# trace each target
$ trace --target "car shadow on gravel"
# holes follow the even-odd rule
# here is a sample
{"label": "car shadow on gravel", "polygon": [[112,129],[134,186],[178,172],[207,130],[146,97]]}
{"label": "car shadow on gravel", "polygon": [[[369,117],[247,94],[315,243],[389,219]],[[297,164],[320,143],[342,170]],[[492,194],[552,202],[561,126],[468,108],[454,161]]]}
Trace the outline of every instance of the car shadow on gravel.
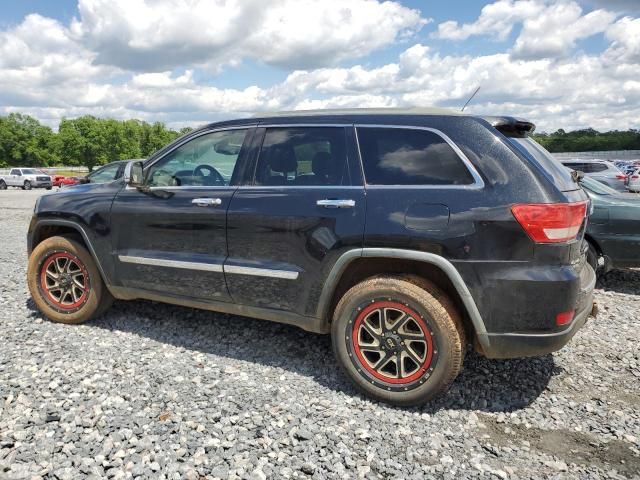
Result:
{"label": "car shadow on gravel", "polygon": [[640,296],[640,269],[634,269],[632,270],[613,270],[599,277],[596,286],[597,289],[601,289],[606,292],[609,291],[624,294]]}
{"label": "car shadow on gravel", "polygon": [[[329,336],[310,333],[292,326],[266,321],[145,301],[118,302],[103,316],[90,322],[88,326],[115,331],[132,333],[159,342],[185,349],[286,370],[312,379],[324,387],[353,396],[360,396],[348,379],[343,376],[334,359]],[[423,406],[409,410],[432,413],[442,409],[467,410],[478,410],[486,412],[509,412],[527,407],[545,390],[552,376],[561,373],[550,354],[542,357],[508,360],[489,360],[468,349],[463,370],[446,394]],[[30,298],[26,303],[34,316],[39,315],[33,302]]]}

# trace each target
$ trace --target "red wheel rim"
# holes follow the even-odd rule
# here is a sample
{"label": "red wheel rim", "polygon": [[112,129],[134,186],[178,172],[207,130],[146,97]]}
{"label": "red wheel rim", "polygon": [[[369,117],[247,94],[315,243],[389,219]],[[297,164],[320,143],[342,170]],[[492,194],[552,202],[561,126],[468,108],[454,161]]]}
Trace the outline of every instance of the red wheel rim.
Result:
{"label": "red wheel rim", "polygon": [[370,304],[359,313],[353,324],[351,335],[351,346],[359,362],[369,375],[382,382],[395,385],[406,385],[420,379],[431,367],[434,351],[432,333],[422,317],[407,305],[392,301],[377,301]]}
{"label": "red wheel rim", "polygon": [[42,264],[40,271],[40,285],[46,300],[54,307],[59,310],[66,311],[76,310],[86,302],[90,289],[89,276],[85,266],[75,255],[67,252],[56,252],[47,257]]}

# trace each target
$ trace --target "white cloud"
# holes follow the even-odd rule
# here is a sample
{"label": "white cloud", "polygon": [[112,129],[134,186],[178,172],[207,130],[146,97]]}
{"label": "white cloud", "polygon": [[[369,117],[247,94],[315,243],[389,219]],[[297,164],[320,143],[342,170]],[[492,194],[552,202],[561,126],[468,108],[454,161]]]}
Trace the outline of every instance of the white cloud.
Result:
{"label": "white cloud", "polygon": [[475,22],[460,25],[457,21],[447,21],[438,25],[438,30],[433,36],[437,38],[453,40],[464,40],[475,35],[490,35],[502,40],[508,37],[515,24],[537,15],[545,8],[542,0],[500,0],[483,7],[479,17]]}
{"label": "white cloud", "polygon": [[568,55],[576,45],[576,41],[604,32],[615,19],[617,14],[602,9],[595,10],[584,15],[581,7],[574,1],[524,0],[499,0],[484,7],[475,22],[461,25],[454,21],[449,21],[439,24],[437,32],[432,35],[436,38],[455,40],[465,40],[472,36],[484,35],[504,41],[518,24],[522,27],[512,50],[513,55],[520,58],[554,58]]}
{"label": "white cloud", "polygon": [[640,18],[624,17],[611,26],[606,33],[606,37],[613,42],[606,53],[607,58],[613,62],[619,62],[632,64],[636,64],[637,70],[636,75],[640,77],[640,67],[637,65],[640,64]]}
{"label": "white cloud", "polygon": [[568,55],[575,46],[576,41],[603,32],[615,19],[616,15],[605,10],[595,10],[583,16],[581,8],[575,2],[553,4],[546,8],[535,16],[527,19],[523,22],[522,30],[514,45],[513,54],[523,58],[550,58]]}
{"label": "white cloud", "polygon": [[75,36],[97,52],[96,62],[137,71],[160,71],[182,66],[211,64],[214,68],[227,63],[237,63],[246,58],[289,68],[303,68],[337,63],[346,59],[358,58],[417,31],[427,22],[418,11],[407,8],[394,1],[360,0],[269,0],[268,6],[261,0],[230,0],[226,1],[198,0],[79,0],[80,18],[74,21],[72,27]]}
{"label": "white cloud", "polygon": [[[279,8],[257,14],[254,25],[269,17],[268,26],[238,41],[235,31],[210,36],[175,30],[180,23],[163,17],[156,22],[174,33],[153,35],[150,24],[138,25],[139,16],[148,13],[144,0],[129,0],[126,11],[133,15],[125,20],[105,10],[123,8],[124,3],[82,0],[84,9],[92,9],[70,28],[54,20],[37,15],[28,16],[20,25],[0,32],[0,113],[11,111],[27,112],[54,125],[63,116],[93,115],[167,122],[170,126],[191,125],[263,111],[305,108],[442,105],[459,109],[478,84],[482,88],[467,111],[488,114],[512,114],[532,119],[542,130],[569,129],[590,126],[600,129],[639,127],[640,87],[640,19],[626,16],[611,24],[611,15],[600,10],[585,15],[570,1],[547,5],[540,1],[499,1],[500,8],[483,10],[481,16],[503,19],[502,29],[483,27],[485,20],[457,27],[470,36],[482,31],[498,36],[519,21],[523,26],[515,45],[492,55],[444,55],[433,46],[412,42],[392,62],[336,66],[334,61],[321,61],[324,56],[351,58],[373,48],[366,38],[380,36],[378,45],[388,44],[408,30],[395,21],[409,11],[395,3],[358,0],[373,13],[365,18],[339,20],[349,12],[327,9],[328,17],[317,22],[300,22],[281,31],[277,26]],[[228,50],[255,58],[274,64],[323,65],[291,71],[283,81],[240,88],[219,88],[211,71],[193,64],[211,65],[211,57],[179,53],[192,49],[205,53],[213,44],[230,45]],[[576,41],[602,29],[609,44],[602,53],[572,53]],[[127,61],[106,62],[106,53],[129,52],[136,65],[127,68]],[[159,68],[157,58],[164,48],[169,59],[167,68]],[[147,72],[136,59],[144,58],[147,51],[153,69]],[[357,25],[356,31],[339,30],[338,24]],[[105,42],[116,37],[121,38],[111,51]],[[532,18],[524,18],[525,13],[542,6]],[[311,12],[310,18],[320,18],[322,10]],[[229,3],[227,14],[240,4]],[[564,24],[554,23],[555,17],[564,18]],[[307,40],[301,32],[304,28],[310,31]],[[160,12],[166,0],[157,0]],[[214,2],[200,8],[218,8]],[[389,18],[375,17],[383,10]],[[556,25],[548,36],[548,25]],[[380,28],[370,24],[376,18]]]}

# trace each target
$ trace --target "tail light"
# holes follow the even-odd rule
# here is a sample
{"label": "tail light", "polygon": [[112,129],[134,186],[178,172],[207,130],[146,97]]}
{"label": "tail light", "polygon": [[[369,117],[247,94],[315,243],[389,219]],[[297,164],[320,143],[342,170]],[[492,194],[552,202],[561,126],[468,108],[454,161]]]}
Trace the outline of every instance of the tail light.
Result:
{"label": "tail light", "polygon": [[615,179],[624,180],[628,177],[626,175],[622,174],[617,174]]}
{"label": "tail light", "polygon": [[587,211],[588,201],[573,203],[537,204],[518,204],[513,206],[511,210],[515,218],[533,241],[537,243],[556,243],[565,242],[574,239],[579,232]]}
{"label": "tail light", "polygon": [[640,176],[638,175],[632,175],[630,178],[635,180],[640,178]]}

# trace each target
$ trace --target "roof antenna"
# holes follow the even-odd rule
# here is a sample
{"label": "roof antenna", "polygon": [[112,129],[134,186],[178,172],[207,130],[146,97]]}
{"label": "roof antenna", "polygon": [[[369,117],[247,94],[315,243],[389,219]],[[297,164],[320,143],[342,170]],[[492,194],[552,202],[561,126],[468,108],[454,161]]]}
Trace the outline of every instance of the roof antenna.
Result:
{"label": "roof antenna", "polygon": [[475,96],[478,92],[480,90],[481,86],[478,86],[476,89],[464,105],[461,110],[461,112],[463,112],[467,106]]}

